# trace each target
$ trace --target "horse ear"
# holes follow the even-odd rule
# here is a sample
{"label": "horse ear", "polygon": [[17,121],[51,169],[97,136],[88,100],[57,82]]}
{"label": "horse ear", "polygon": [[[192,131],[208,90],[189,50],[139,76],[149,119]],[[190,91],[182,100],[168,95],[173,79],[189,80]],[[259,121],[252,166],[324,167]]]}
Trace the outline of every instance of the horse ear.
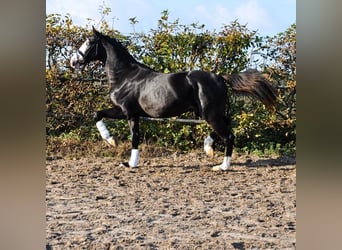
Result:
{"label": "horse ear", "polygon": [[96,36],[99,36],[100,34],[100,32],[96,30],[94,26],[92,26],[93,32]]}

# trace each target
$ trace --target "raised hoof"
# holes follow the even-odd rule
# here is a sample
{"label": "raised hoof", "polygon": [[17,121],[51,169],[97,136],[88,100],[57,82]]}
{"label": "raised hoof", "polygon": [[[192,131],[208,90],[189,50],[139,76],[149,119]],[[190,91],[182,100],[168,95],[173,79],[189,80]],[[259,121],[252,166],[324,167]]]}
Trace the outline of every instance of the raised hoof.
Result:
{"label": "raised hoof", "polygon": [[209,157],[213,158],[214,156],[214,151],[212,147],[210,146],[205,146],[204,148],[205,152]]}
{"label": "raised hoof", "polygon": [[229,168],[224,168],[220,165],[218,165],[211,168],[213,169],[211,170],[216,171],[227,171],[228,169]]}
{"label": "raised hoof", "polygon": [[116,138],[111,137],[109,138],[106,140],[105,139],[106,142],[114,147],[117,147],[118,146],[118,142]]}

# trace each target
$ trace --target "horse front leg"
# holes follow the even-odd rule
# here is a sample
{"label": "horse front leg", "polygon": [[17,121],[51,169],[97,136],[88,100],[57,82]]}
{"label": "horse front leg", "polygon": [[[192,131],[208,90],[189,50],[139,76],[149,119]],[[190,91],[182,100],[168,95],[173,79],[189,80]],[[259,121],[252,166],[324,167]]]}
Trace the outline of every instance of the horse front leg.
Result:
{"label": "horse front leg", "polygon": [[128,120],[128,125],[129,123],[130,130],[132,137],[132,147],[130,161],[129,159],[128,165],[131,167],[137,167],[139,162],[139,149],[138,149],[140,137],[139,132],[139,118],[132,118]]}
{"label": "horse front leg", "polygon": [[121,119],[125,118],[125,116],[122,111],[120,107],[116,106],[115,107],[98,111],[95,114],[94,119],[96,123],[96,126],[98,129],[102,138],[108,143],[113,146],[116,147],[118,146],[117,138],[110,135],[110,133],[102,119],[104,118],[117,119]]}

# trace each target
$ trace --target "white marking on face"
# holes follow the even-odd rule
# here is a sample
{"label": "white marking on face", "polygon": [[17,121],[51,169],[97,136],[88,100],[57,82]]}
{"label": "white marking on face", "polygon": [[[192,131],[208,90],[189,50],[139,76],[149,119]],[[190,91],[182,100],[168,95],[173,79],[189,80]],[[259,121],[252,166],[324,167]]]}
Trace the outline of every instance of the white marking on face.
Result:
{"label": "white marking on face", "polygon": [[84,55],[89,48],[89,46],[90,42],[89,39],[86,39],[86,40],[81,46],[79,49],[79,51],[83,53]]}
{"label": "white marking on face", "polygon": [[89,48],[90,43],[89,39],[86,39],[86,40],[81,46],[78,51],[75,52],[72,56],[70,60],[70,63],[71,67],[78,69],[80,68],[80,63],[83,63],[84,59],[83,56]]}

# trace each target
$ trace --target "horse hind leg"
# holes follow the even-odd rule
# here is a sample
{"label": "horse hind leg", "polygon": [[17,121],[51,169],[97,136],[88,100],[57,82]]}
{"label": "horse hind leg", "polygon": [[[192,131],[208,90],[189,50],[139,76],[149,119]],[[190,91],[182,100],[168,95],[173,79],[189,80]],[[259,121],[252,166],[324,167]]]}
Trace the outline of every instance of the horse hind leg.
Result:
{"label": "horse hind leg", "polygon": [[204,143],[204,150],[207,155],[212,158],[214,157],[213,142],[214,144],[214,136],[213,136],[215,132],[213,132],[205,138]]}
{"label": "horse hind leg", "polygon": [[132,137],[132,147],[130,161],[129,159],[128,165],[133,168],[138,167],[139,161],[139,150],[138,148],[140,136],[139,133],[139,118],[135,118],[128,120],[128,121]]}
{"label": "horse hind leg", "polygon": [[207,122],[212,126],[212,127],[217,134],[221,137],[224,143],[225,148],[224,153],[224,158],[222,164],[213,167],[212,170],[216,171],[221,170],[228,170],[230,166],[231,158],[233,149],[234,141],[235,136],[234,135],[229,127],[229,122],[227,122],[227,119],[223,117],[224,118],[216,119],[212,119]]}
{"label": "horse hind leg", "polygon": [[226,137],[222,140],[224,140],[225,148],[224,158],[222,164],[218,165],[213,167],[212,170],[216,171],[223,170],[228,170],[230,166],[232,153],[234,142],[234,138],[235,138],[234,134],[230,131],[228,137]]}

